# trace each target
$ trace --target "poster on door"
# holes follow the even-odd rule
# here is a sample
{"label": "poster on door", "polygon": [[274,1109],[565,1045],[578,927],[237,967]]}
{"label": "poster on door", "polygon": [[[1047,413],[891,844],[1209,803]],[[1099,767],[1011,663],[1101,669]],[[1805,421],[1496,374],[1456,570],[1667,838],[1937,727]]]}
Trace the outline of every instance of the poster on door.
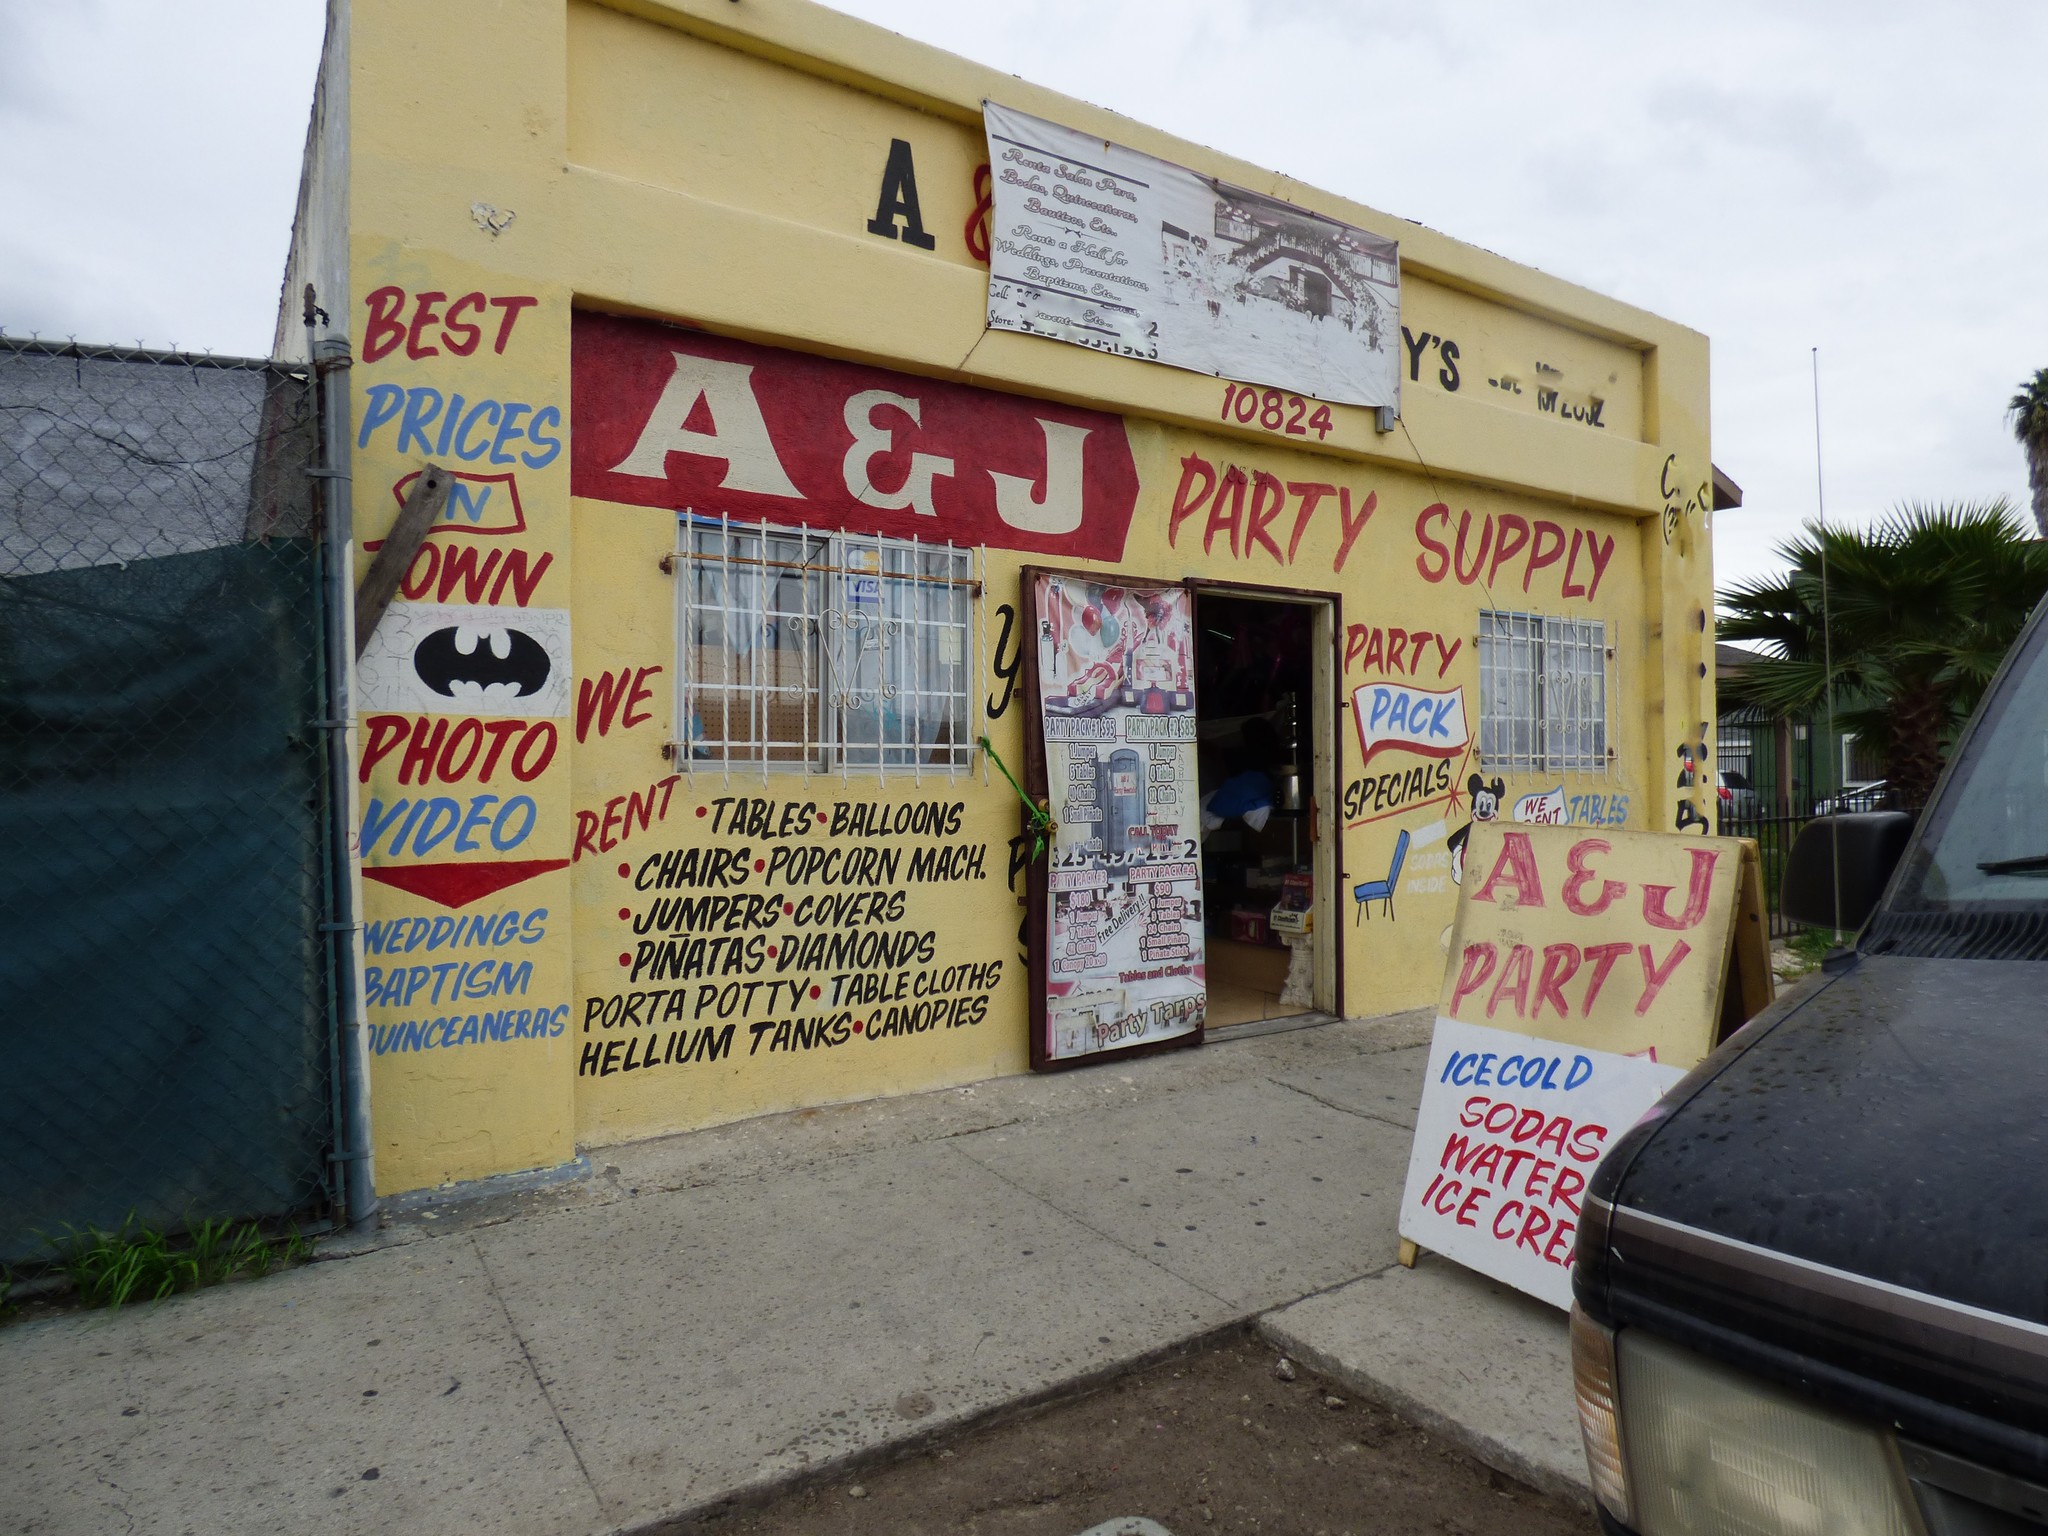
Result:
{"label": "poster on door", "polygon": [[1038,573],[1033,577],[1039,688],[1050,804],[1055,825],[1048,850],[1044,1060],[1065,1061],[1174,1040],[1202,1029],[1206,1007],[1191,604],[1184,588],[1122,586],[1068,574]]}

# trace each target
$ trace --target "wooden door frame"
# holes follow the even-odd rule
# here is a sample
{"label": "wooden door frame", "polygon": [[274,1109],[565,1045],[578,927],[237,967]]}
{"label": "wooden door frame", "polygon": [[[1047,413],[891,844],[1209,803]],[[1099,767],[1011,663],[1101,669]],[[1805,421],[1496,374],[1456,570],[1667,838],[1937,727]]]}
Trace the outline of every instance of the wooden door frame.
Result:
{"label": "wooden door frame", "polygon": [[[1327,912],[1318,911],[1317,921],[1325,924],[1324,936],[1330,939],[1332,999],[1328,1014],[1341,1019],[1345,1014],[1343,926],[1341,922],[1341,894],[1348,876],[1344,866],[1342,752],[1343,681],[1342,648],[1344,634],[1341,592],[1271,586],[1235,580],[1189,576],[1183,583],[1191,592],[1198,620],[1202,597],[1233,597],[1310,606],[1327,603],[1331,618],[1331,679],[1335,687],[1327,705],[1328,721],[1326,742],[1330,756],[1330,804],[1320,805],[1320,784],[1312,787],[1310,797],[1311,854],[1312,862],[1320,816],[1328,816],[1332,844]],[[1199,687],[1195,695],[1198,721],[1202,708]],[[1314,683],[1313,640],[1311,641],[1311,688]]]}

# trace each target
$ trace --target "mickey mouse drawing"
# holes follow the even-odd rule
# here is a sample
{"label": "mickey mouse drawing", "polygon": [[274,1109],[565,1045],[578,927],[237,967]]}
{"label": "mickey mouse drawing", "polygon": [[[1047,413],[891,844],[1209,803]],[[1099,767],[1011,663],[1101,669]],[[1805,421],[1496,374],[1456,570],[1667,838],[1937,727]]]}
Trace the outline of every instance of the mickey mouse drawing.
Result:
{"label": "mickey mouse drawing", "polygon": [[[1503,777],[1495,776],[1490,785],[1478,772],[1470,774],[1466,787],[1472,801],[1472,821],[1493,821],[1499,816],[1506,789]],[[1450,835],[1446,843],[1451,859],[1451,870],[1454,883],[1461,885],[1464,853],[1471,829],[1471,821]]]}

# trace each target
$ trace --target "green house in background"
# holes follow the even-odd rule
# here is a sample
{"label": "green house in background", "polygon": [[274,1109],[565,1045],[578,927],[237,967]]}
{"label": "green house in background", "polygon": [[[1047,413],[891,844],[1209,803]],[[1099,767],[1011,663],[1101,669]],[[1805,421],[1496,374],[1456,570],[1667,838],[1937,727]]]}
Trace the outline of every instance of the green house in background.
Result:
{"label": "green house in background", "polygon": [[[1810,817],[1826,802],[1847,795],[1849,809],[1868,808],[1882,797],[1883,758],[1877,744],[1859,740],[1852,732],[1830,731],[1824,719],[1773,717],[1754,706],[1725,709],[1718,719],[1715,744],[1717,783],[1728,792],[1719,797],[1722,817],[1731,832],[1741,832],[1743,823],[1764,819]],[[1724,684],[1759,654],[1722,641],[1715,646],[1717,684]]]}

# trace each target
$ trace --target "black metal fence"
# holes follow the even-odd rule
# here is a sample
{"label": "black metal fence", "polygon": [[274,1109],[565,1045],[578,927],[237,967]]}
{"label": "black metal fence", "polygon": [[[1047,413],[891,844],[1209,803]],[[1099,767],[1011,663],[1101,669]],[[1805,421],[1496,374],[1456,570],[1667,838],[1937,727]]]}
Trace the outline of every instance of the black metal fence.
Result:
{"label": "black metal fence", "polygon": [[[1789,938],[1803,927],[1785,916],[1781,909],[1783,874],[1788,855],[1800,832],[1817,817],[1813,814],[1791,815],[1765,815],[1752,804],[1729,805],[1723,802],[1718,808],[1716,830],[1719,835],[1752,839],[1758,844],[1765,900],[1770,916],[1770,932],[1773,939]],[[1908,809],[1895,804],[1880,786],[1872,791],[1838,796],[1816,805],[1813,810],[1826,812]],[[1918,808],[1909,809],[1917,817]]]}
{"label": "black metal fence", "polygon": [[1785,860],[1799,833],[1813,818],[1809,816],[1766,816],[1755,814],[1742,815],[1723,806],[1718,816],[1716,829],[1719,835],[1752,839],[1758,844],[1765,902],[1770,915],[1770,932],[1773,939],[1785,938],[1798,931],[1799,926],[1785,918],[1780,908]]}
{"label": "black metal fence", "polygon": [[167,1232],[219,1217],[319,1219],[331,1208],[337,1041],[323,921],[335,851],[327,834],[319,567],[310,465],[318,450],[313,395],[305,373],[276,364],[0,341],[0,1263],[38,1259],[65,1229],[137,1221]]}

